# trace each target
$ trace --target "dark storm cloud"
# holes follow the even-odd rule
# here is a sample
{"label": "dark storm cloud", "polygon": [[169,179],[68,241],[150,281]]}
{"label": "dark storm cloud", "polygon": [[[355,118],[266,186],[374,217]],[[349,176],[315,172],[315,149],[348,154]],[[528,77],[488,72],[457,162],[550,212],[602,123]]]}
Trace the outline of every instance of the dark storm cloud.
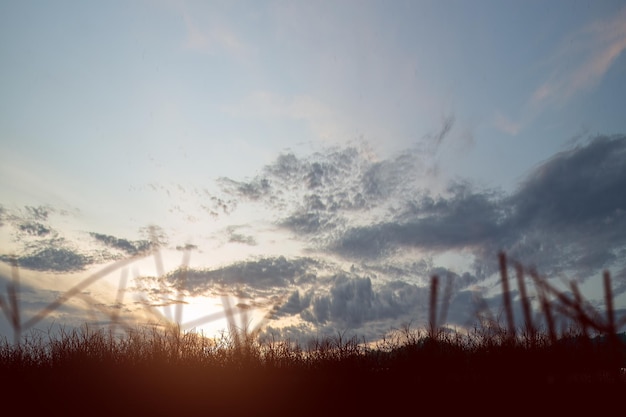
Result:
{"label": "dark storm cloud", "polygon": [[332,284],[327,293],[313,295],[308,293],[303,298],[298,292],[294,292],[280,311],[280,313],[300,314],[303,320],[316,324],[324,324],[331,321],[334,325],[343,327],[356,328],[370,321],[393,319],[416,310],[416,308],[423,304],[425,291],[422,287],[400,281],[395,281],[385,284],[378,288],[373,287],[371,278],[366,277],[353,276],[343,273],[332,277]]}
{"label": "dark storm cloud", "polygon": [[395,280],[405,280],[410,279],[414,281],[418,278],[426,279],[430,277],[433,270],[433,262],[431,258],[427,257],[423,257],[418,260],[411,260],[405,261],[397,259],[386,261],[371,263],[363,263],[362,265],[364,270],[371,274],[380,274]]}
{"label": "dark storm cloud", "polygon": [[[447,305],[440,303],[438,313],[440,317],[445,315],[445,319],[439,319],[438,324],[444,322],[448,325],[453,326],[471,327],[485,320],[497,322],[502,326],[506,326],[505,319],[503,315],[504,308],[502,295],[498,294],[490,297],[484,297],[480,291],[472,289],[465,289],[454,294]],[[525,326],[522,305],[519,299],[519,294],[517,289],[509,292],[512,303],[512,311],[515,325],[520,329]],[[546,323],[539,323],[543,315],[538,311],[534,311],[532,315],[533,324],[538,325]]]}
{"label": "dark storm cloud", "polygon": [[23,268],[40,271],[57,272],[73,272],[82,270],[93,261],[91,258],[68,248],[57,248],[49,247],[37,251],[31,254],[28,254],[17,257],[13,257],[8,255],[0,255],[0,259],[4,262],[11,263],[13,259],[17,260],[18,266]]}
{"label": "dark storm cloud", "polygon": [[466,184],[458,184],[449,188],[450,196],[434,199],[424,195],[421,200],[408,202],[409,209],[399,213],[394,220],[373,225],[350,228],[331,248],[346,256],[372,258],[388,255],[393,250],[399,247],[415,247],[430,250],[438,250],[459,249],[482,245],[489,241],[498,239],[506,232],[502,227],[506,214],[506,207],[498,200],[499,196],[492,192],[475,192]]}
{"label": "dark storm cloud", "polygon": [[558,154],[535,169],[513,194],[506,196],[501,191],[477,189],[466,183],[452,184],[445,194],[435,197],[418,192],[404,199],[386,221],[350,227],[328,245],[330,251],[354,259],[380,259],[408,248],[416,248],[431,252],[459,249],[471,251],[485,270],[472,272],[482,278],[497,270],[497,251],[504,250],[519,261],[532,264],[546,272],[555,273],[570,269],[583,276],[595,273],[600,269],[617,265],[621,262],[618,251],[626,246],[626,191],[626,136],[596,137],[586,145]]}
{"label": "dark storm cloud", "polygon": [[297,317],[303,320],[300,325],[276,328],[270,320],[263,333],[264,337],[278,337],[285,339],[295,340],[305,343],[311,340],[312,335],[333,337],[344,331],[369,340],[377,340],[395,328],[401,323],[423,324],[426,320],[428,309],[429,291],[426,287],[397,280],[375,285],[375,278],[343,271],[330,277],[331,286],[322,288],[293,291],[281,308],[276,311],[276,318],[281,318],[286,316]]}
{"label": "dark storm cloud", "polygon": [[625,225],[623,221],[626,215],[626,188],[626,136],[612,138],[600,136],[584,147],[579,146],[569,151],[558,154],[540,166],[532,173],[512,199],[515,210],[514,221],[521,226],[549,227],[554,230],[562,230],[574,227],[597,232],[598,223],[609,225],[611,230],[619,226],[614,235],[622,234]]}
{"label": "dark storm cloud", "polygon": [[289,296],[286,302],[280,307],[276,313],[277,316],[290,316],[300,314],[302,311],[310,306],[312,292],[306,292],[305,294],[301,294],[300,290],[294,290]]}
{"label": "dark storm cloud", "polygon": [[145,252],[151,248],[151,243],[147,240],[131,241],[124,239],[108,235],[91,232],[88,234],[97,241],[102,243],[111,248],[120,250],[131,256],[134,255]]}
{"label": "dark storm cloud", "polygon": [[306,283],[312,280],[312,270],[320,263],[310,258],[287,259],[281,256],[279,257],[239,262],[220,268],[211,270],[191,269],[185,271],[177,270],[170,273],[166,276],[167,280],[175,284],[180,284],[184,278],[185,288],[193,292],[201,292],[211,288],[215,285],[244,285],[254,289],[263,290],[286,287],[290,285]]}
{"label": "dark storm cloud", "polygon": [[[595,138],[587,144],[558,154],[537,168],[510,199],[510,203],[514,210],[506,227],[519,233],[518,239],[511,249],[521,254],[534,256],[542,264],[551,264],[551,258],[564,265],[577,268],[584,275],[600,268],[605,268],[620,260],[616,253],[626,246],[626,162],[626,135],[609,137],[603,136]],[[554,256],[555,250],[559,256]]]}
{"label": "dark storm cloud", "polygon": [[[601,136],[554,156],[533,170],[514,192],[507,195],[501,190],[480,188],[468,182],[456,181],[440,192],[428,191],[428,175],[432,175],[426,156],[434,157],[438,146],[453,129],[454,116],[444,118],[440,131],[428,137],[430,141],[382,160],[373,158],[367,149],[354,147],[329,149],[306,157],[298,157],[291,153],[281,155],[252,180],[240,182],[224,178],[220,180],[222,190],[239,202],[250,201],[263,203],[275,213],[274,223],[308,243],[312,249],[321,249],[356,262],[384,265],[392,254],[396,260],[416,249],[426,256],[455,249],[474,256],[474,265],[469,273],[479,281],[498,271],[497,253],[503,249],[514,259],[548,274],[557,274],[568,270],[585,277],[598,273],[600,268],[620,267],[619,249],[626,247],[626,152],[626,137],[622,135],[609,137]],[[405,264],[393,276],[411,276]],[[325,301],[320,301],[316,311],[323,311]]]}

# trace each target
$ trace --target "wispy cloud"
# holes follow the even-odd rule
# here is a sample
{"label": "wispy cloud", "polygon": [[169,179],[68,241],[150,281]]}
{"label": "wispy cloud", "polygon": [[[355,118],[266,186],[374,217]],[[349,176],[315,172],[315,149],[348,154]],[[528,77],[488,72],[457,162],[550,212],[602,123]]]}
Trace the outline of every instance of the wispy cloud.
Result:
{"label": "wispy cloud", "polygon": [[494,117],[493,122],[494,127],[500,131],[509,135],[514,136],[518,134],[522,129],[524,123],[514,121],[500,112],[497,112]]}
{"label": "wispy cloud", "polygon": [[185,49],[206,53],[213,54],[225,53],[227,55],[243,61],[248,60],[251,55],[251,49],[248,45],[232,26],[228,24],[228,20],[224,18],[218,10],[208,10],[202,13],[198,13],[192,14],[185,5],[184,3],[180,3],[180,13],[182,14],[186,31],[186,37],[183,44]]}
{"label": "wispy cloud", "polygon": [[518,116],[510,117],[497,110],[491,120],[491,125],[499,131],[515,137],[535,120],[541,114],[548,108],[564,106],[576,97],[590,91],[598,86],[619,57],[626,49],[626,6],[617,13],[610,17],[592,22],[566,37],[546,60],[542,68],[546,68],[546,72],[543,76],[543,81],[532,90]]}
{"label": "wispy cloud", "polygon": [[336,141],[345,138],[350,132],[349,123],[341,119],[338,112],[328,105],[312,95],[285,95],[264,90],[257,90],[249,94],[238,102],[224,107],[224,111],[235,116],[259,120],[265,123],[284,120],[299,121],[305,123],[309,130],[319,139]]}
{"label": "wispy cloud", "polygon": [[145,252],[151,248],[150,240],[131,241],[121,238],[117,238],[114,236],[91,232],[88,234],[97,241],[102,243],[107,246],[122,251],[127,255],[136,255],[140,253]]}
{"label": "wispy cloud", "polygon": [[473,191],[464,183],[450,188],[449,196],[434,199],[427,195],[418,196],[405,211],[400,211],[388,221],[370,225],[351,228],[337,241],[331,244],[331,248],[349,257],[360,257],[373,258],[388,256],[400,247],[416,247],[432,251],[443,251],[455,248],[460,249],[479,246],[490,240],[498,240],[501,233],[504,208],[499,205],[497,197],[486,191]]}
{"label": "wispy cloud", "polygon": [[547,81],[542,84],[532,93],[531,102],[535,105],[552,102],[565,102],[577,94],[594,87],[599,83],[615,61],[623,52],[626,48],[626,6],[619,13],[607,19],[595,21],[582,29],[571,37],[568,42],[555,52],[554,67]]}

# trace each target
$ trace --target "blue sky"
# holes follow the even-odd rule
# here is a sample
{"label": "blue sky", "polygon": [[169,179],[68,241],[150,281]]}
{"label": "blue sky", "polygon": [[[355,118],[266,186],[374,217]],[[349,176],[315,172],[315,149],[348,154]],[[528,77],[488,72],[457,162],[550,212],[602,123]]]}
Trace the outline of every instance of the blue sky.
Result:
{"label": "blue sky", "polygon": [[[31,284],[38,289],[46,274],[71,274],[77,280],[91,270],[140,248],[148,226],[155,225],[163,232],[166,263],[174,269],[182,257],[176,246],[195,245],[190,263],[196,270],[196,294],[217,294],[216,282],[229,284],[231,278],[249,289],[247,303],[278,308],[293,334],[348,328],[358,330],[388,327],[417,314],[409,305],[377,306],[355,319],[355,310],[333,304],[333,294],[370,282],[371,297],[399,296],[391,282],[420,286],[435,271],[469,278],[457,291],[489,291],[491,274],[477,264],[495,262],[497,250],[506,250],[552,274],[572,274],[584,281],[607,268],[626,280],[622,255],[626,242],[612,232],[624,226],[624,200],[606,193],[619,190],[624,171],[622,160],[626,129],[626,8],[621,1],[479,1],[199,2],[167,1],[57,2],[4,1],[0,5],[0,255],[14,255],[36,273]],[[265,282],[255,270],[274,271],[285,280]],[[593,248],[577,243],[587,233],[597,237]],[[544,252],[531,250],[533,238],[547,248]],[[323,313],[325,304],[334,305],[335,316]]]}

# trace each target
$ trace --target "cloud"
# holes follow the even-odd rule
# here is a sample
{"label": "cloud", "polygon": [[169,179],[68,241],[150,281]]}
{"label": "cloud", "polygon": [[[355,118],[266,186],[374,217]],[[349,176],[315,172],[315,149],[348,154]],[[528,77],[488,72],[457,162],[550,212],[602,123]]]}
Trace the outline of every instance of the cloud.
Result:
{"label": "cloud", "polygon": [[46,206],[40,206],[36,207],[30,206],[24,206],[27,213],[32,219],[39,220],[47,220],[50,213],[54,210],[50,207]]}
{"label": "cloud", "polygon": [[15,258],[19,267],[40,271],[55,272],[74,272],[82,270],[93,261],[90,257],[79,253],[71,249],[65,248],[55,248],[51,247],[42,249],[33,253],[15,257],[4,255],[0,255],[0,260],[9,264]]}
{"label": "cloud", "polygon": [[[329,276],[330,286],[305,290],[297,289],[291,292],[285,303],[276,311],[272,321],[267,324],[260,337],[276,337],[308,343],[314,335],[336,336],[337,332],[348,330],[367,340],[377,340],[397,326],[398,321],[410,322],[425,315],[428,290],[421,286],[400,281],[390,281],[376,286],[373,278],[345,271]],[[276,325],[286,317],[289,323],[299,323],[285,326]]]}
{"label": "cloud", "polygon": [[51,234],[52,230],[48,227],[40,223],[36,222],[24,222],[18,226],[20,231],[26,233],[30,235],[39,236],[45,236]]}
{"label": "cloud", "polygon": [[[392,280],[376,284],[376,277],[350,271],[342,271],[328,278],[331,286],[303,291],[299,289],[293,291],[285,302],[277,312],[278,317],[293,315],[298,315],[304,320],[315,325],[329,325],[342,328],[358,328],[372,322],[389,321],[389,323],[398,318],[423,316],[426,311],[430,289],[425,285],[411,283],[401,280]],[[475,278],[466,273],[460,276],[444,268],[440,267],[429,270],[429,276],[436,275],[446,278],[450,284],[449,297],[452,297],[468,285],[475,282]],[[460,303],[456,302],[455,307],[460,308]],[[466,303],[465,308],[472,307]]]}
{"label": "cloud", "polygon": [[349,257],[357,257],[374,258],[389,255],[397,246],[407,246],[438,251],[467,248],[484,244],[487,240],[496,239],[503,233],[502,224],[506,210],[500,205],[495,192],[480,191],[474,192],[468,184],[455,184],[449,188],[449,196],[434,199],[427,195],[423,195],[412,201],[407,201],[407,209],[400,212],[390,221],[376,224],[350,228],[337,241],[332,243],[330,248]]}
{"label": "cloud", "polygon": [[151,244],[149,240],[130,241],[125,239],[117,238],[113,236],[91,232],[88,234],[97,241],[102,243],[111,248],[117,249],[122,251],[128,255],[133,256],[146,251],[151,248]]}
{"label": "cloud", "polygon": [[[296,258],[274,257],[235,263],[224,267],[210,270],[195,269],[179,270],[168,273],[164,279],[174,287],[181,285],[192,294],[204,294],[208,292],[235,291],[241,296],[256,299],[269,297],[278,302],[268,323],[267,329],[278,330],[277,323],[284,319],[293,320],[306,324],[311,329],[325,330],[340,328],[357,328],[376,322],[375,331],[368,329],[367,337],[377,338],[392,326],[392,321],[400,317],[410,318],[415,313],[423,308],[427,290],[422,286],[395,280],[376,285],[372,276],[364,276],[354,272],[342,271],[338,265],[330,265],[311,258]],[[161,295],[170,289],[160,290]]]}
{"label": "cloud", "polygon": [[610,137],[599,136],[555,156],[534,169],[514,192],[507,194],[498,189],[479,188],[471,183],[457,180],[438,192],[429,190],[424,177],[429,170],[423,160],[423,150],[411,148],[386,159],[376,159],[362,147],[332,148],[303,158],[291,153],[282,154],[250,181],[221,180],[222,190],[243,205],[246,201],[264,204],[275,214],[274,225],[292,233],[293,238],[308,243],[310,249],[355,262],[383,266],[393,259],[395,263],[405,265],[404,260],[419,250],[420,256],[456,251],[474,258],[473,269],[465,271],[481,280],[498,271],[496,254],[503,249],[522,262],[544,268],[546,273],[560,274],[567,271],[586,276],[597,273],[598,268],[617,267],[620,261],[617,253],[624,244],[626,221],[626,200],[624,196],[626,137],[618,135]]}
{"label": "cloud", "polygon": [[178,245],[176,246],[176,250],[183,251],[187,251],[198,250],[198,246],[193,244],[186,244],[184,245]]}
{"label": "cloud", "polygon": [[[537,168],[509,200],[513,210],[507,228],[519,232],[519,237],[513,246],[513,250],[538,258],[544,266],[560,263],[578,269],[582,275],[617,262],[616,252],[626,245],[626,197],[622,191],[626,185],[626,136],[621,135],[612,137],[600,136],[586,144],[558,154]],[[553,250],[560,255],[554,257]],[[552,261],[543,257],[551,257]],[[532,245],[537,249],[531,250]]]}
{"label": "cloud", "polygon": [[397,210],[398,201],[426,184],[428,179],[422,157],[422,149],[411,148],[388,159],[376,160],[366,147],[347,147],[343,148],[329,148],[306,157],[299,157],[292,153],[281,154],[273,163],[266,166],[255,178],[243,182],[225,178],[218,180],[222,190],[240,205],[247,201],[264,204],[276,214],[275,224],[291,232],[300,239],[306,239],[315,246],[324,245],[328,239],[354,222],[371,223],[389,211]]}
{"label": "cloud", "polygon": [[3,216],[10,226],[9,231],[13,245],[9,245],[11,254],[0,254],[0,261],[11,263],[14,259],[23,268],[40,271],[59,272],[72,272],[81,270],[87,265],[92,262],[92,258],[72,249],[62,234],[49,224],[51,215],[58,212],[52,206],[26,206],[10,211],[6,210]]}
{"label": "cloud", "polygon": [[58,210],[48,205],[34,206],[25,206],[11,210],[0,206],[0,222],[3,219],[10,222],[15,227],[19,228],[23,226],[22,231],[29,233],[38,234],[37,229],[48,227],[44,224],[49,221],[52,214],[66,215],[68,213],[63,210]]}
{"label": "cloud", "polygon": [[313,235],[332,230],[336,227],[336,223],[331,220],[329,216],[324,215],[321,211],[317,210],[313,211],[308,211],[303,208],[299,213],[295,213],[283,220],[280,224],[280,226],[287,228],[298,234],[314,236]]}
{"label": "cloud", "polygon": [[374,290],[370,277],[353,277],[342,273],[332,278],[333,283],[328,293],[324,295],[313,296],[307,309],[300,313],[303,319],[318,324],[323,324],[328,321],[332,321],[338,327],[347,326],[351,328],[359,327],[367,322],[386,319],[395,318],[413,311],[423,300],[424,289],[413,285],[397,281],[383,285],[380,289]]}
{"label": "cloud", "polygon": [[[49,206],[25,206],[16,210],[10,210],[1,206],[0,207],[0,226],[5,221],[10,222],[14,227],[18,228],[22,232],[34,235],[43,235],[53,232],[44,223],[48,221],[50,215],[56,212],[56,210]],[[60,210],[59,214],[67,214]]]}
{"label": "cloud", "polygon": [[289,296],[286,302],[282,306],[281,305],[276,313],[277,316],[290,316],[300,314],[302,311],[310,306],[311,298],[311,293],[306,293],[303,295],[301,295],[300,290],[294,290]]}
{"label": "cloud", "polygon": [[216,269],[199,269],[177,270],[170,273],[166,276],[166,280],[177,285],[184,285],[184,288],[194,293],[201,293],[219,286],[235,286],[239,285],[251,288],[253,290],[261,290],[282,289],[292,285],[304,283],[312,280],[311,272],[320,262],[311,258],[287,259],[281,256],[239,262]]}
{"label": "cloud", "polygon": [[256,179],[251,182],[245,182],[237,181],[224,177],[222,177],[217,180],[218,185],[226,192],[231,195],[249,200],[258,200],[268,194],[270,190],[270,184],[268,180],[263,178]]}
{"label": "cloud", "polygon": [[104,261],[116,259],[124,255],[135,255],[148,249],[150,245],[148,240],[136,241],[131,241],[93,232],[86,233],[96,241],[116,250],[116,254],[96,248],[82,240],[83,232],[68,234],[66,229],[56,227],[59,216],[65,216],[69,213],[51,206],[25,206],[11,211],[5,210],[3,218],[7,220],[10,226],[7,232],[11,234],[10,245],[6,248],[11,254],[0,255],[0,260],[8,263],[15,259],[20,267],[32,270],[46,272],[74,272],[82,270],[89,265]]}
{"label": "cloud", "polygon": [[189,186],[184,186],[179,183],[149,183],[140,187],[130,187],[134,191],[146,191],[160,194],[159,198],[167,201],[171,201],[172,205],[168,209],[169,213],[180,214],[183,220],[189,222],[196,222],[201,218],[203,214],[207,214],[213,219],[231,214],[236,208],[236,202],[232,199],[223,198],[210,192],[205,188],[201,187]]}
{"label": "cloud", "polygon": [[253,236],[241,234],[242,233],[237,233],[237,230],[242,227],[230,226],[227,228],[228,238],[228,242],[233,243],[238,243],[247,245],[252,246],[257,246],[257,241]]}
{"label": "cloud", "polygon": [[516,222],[526,225],[534,225],[556,229],[566,229],[574,226],[583,227],[599,222],[611,222],[617,220],[626,206],[626,194],[622,192],[626,184],[626,137],[622,136],[610,137],[602,136],[596,138],[585,146],[578,146],[574,149],[557,154],[537,168],[526,180],[512,198],[515,209],[514,217]]}
{"label": "cloud", "polygon": [[336,232],[334,240],[328,242],[327,250],[353,260],[382,261],[391,255],[395,257],[414,248],[430,253],[440,253],[456,249],[476,256],[476,264],[492,265],[480,273],[477,269],[471,272],[482,277],[497,270],[494,254],[504,249],[522,262],[531,263],[550,272],[561,273],[567,270],[587,277],[602,268],[620,265],[617,254],[626,244],[626,196],[621,190],[626,189],[626,136],[605,137],[600,135],[586,144],[556,155],[534,170],[513,194],[507,195],[498,190],[478,189],[467,183],[452,183],[444,193],[434,197],[418,190],[398,198],[395,208],[385,220],[350,226]]}
{"label": "cloud", "polygon": [[[280,334],[284,337],[295,337],[302,341],[310,337],[313,331],[333,334],[332,329],[345,329],[358,330],[358,334],[372,340],[377,339],[397,325],[398,321],[425,323],[427,319],[430,290],[428,286],[399,280],[379,281],[376,276],[352,271],[340,271],[324,280],[331,284],[325,286],[306,289],[297,288],[291,292],[284,303],[275,312],[275,319],[298,317],[307,324],[307,332],[302,334],[292,328],[279,329],[270,321],[266,333]],[[437,275],[444,279],[447,296],[441,295],[438,302],[440,322],[465,326],[473,324],[477,318],[474,313],[477,305],[475,299],[461,296],[468,286],[475,282],[477,278],[467,273],[459,275],[443,267],[432,268],[426,265],[421,265],[420,271],[428,276]]]}

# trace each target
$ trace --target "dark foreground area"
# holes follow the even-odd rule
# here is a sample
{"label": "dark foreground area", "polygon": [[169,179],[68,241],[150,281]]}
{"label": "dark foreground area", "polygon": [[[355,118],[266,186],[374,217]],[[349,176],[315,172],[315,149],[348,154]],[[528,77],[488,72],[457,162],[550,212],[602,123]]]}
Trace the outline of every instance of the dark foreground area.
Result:
{"label": "dark foreground area", "polygon": [[8,409],[28,411],[28,415],[163,415],[354,415],[372,415],[394,411],[420,415],[419,410],[435,409],[442,413],[477,412],[491,414],[518,411],[576,413],[586,409],[595,413],[603,409],[623,410],[626,387],[624,382],[606,380],[601,376],[588,380],[570,380],[554,378],[517,379],[515,373],[495,375],[490,380],[470,377],[462,381],[441,377],[426,381],[419,379],[419,369],[381,372],[303,371],[223,371],[162,367],[128,368],[106,365],[44,371],[20,372],[19,376],[3,373],[2,390],[2,405]]}
{"label": "dark foreground area", "polygon": [[507,338],[505,333],[485,339],[439,333],[434,337],[406,333],[389,349],[367,348],[352,340],[329,339],[316,342],[305,349],[286,342],[261,342],[251,339],[209,341],[196,335],[144,329],[122,339],[113,338],[107,331],[74,332],[46,345],[24,344],[18,348],[5,344],[1,350],[0,381],[2,404],[8,410],[28,411],[28,415],[273,415],[366,415],[421,414],[431,409],[447,415],[461,412],[491,414],[530,412],[543,414],[548,411],[579,414],[583,410],[622,410],[626,393],[626,379],[621,370],[626,353],[622,334],[613,339],[576,336],[561,338],[553,346],[545,335],[535,335],[535,340]]}

